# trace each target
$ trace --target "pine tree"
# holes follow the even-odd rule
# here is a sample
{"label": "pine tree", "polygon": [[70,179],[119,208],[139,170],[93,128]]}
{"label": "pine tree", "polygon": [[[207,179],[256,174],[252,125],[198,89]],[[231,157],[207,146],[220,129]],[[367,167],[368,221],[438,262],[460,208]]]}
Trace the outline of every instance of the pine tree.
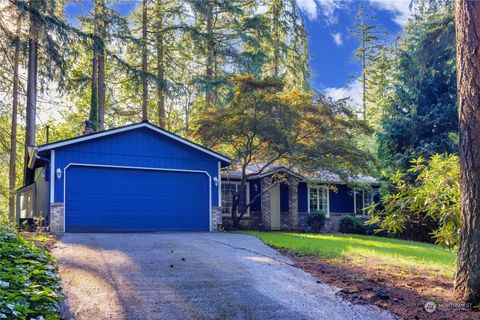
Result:
{"label": "pine tree", "polygon": [[147,32],[148,26],[147,28],[148,20],[147,15],[148,13],[147,0],[143,0],[142,5],[142,120],[148,120],[148,88],[147,67],[148,63],[147,56],[147,49],[148,51],[147,45],[148,41],[147,36]]}
{"label": "pine tree", "polygon": [[458,297],[474,306],[478,306],[480,302],[480,213],[479,209],[480,203],[480,186],[478,182],[480,178],[480,150],[477,145],[480,138],[480,129],[478,122],[480,115],[480,5],[477,1],[457,0],[455,8],[456,24],[456,44],[458,76],[458,97],[460,128],[460,162],[461,170],[460,181],[461,203],[462,225],[457,263],[457,272],[455,282],[455,289]]}
{"label": "pine tree", "polygon": [[405,35],[400,41],[394,57],[390,59],[392,77],[389,88],[391,94],[385,102],[384,108],[386,115],[381,122],[381,129],[377,134],[379,160],[388,171],[399,171],[406,172],[410,167],[410,162],[419,157],[429,158],[436,153],[458,153],[458,122],[456,114],[456,86],[454,32],[454,21],[452,11],[449,7],[430,11],[424,12],[408,22],[405,28]]}
{"label": "pine tree", "polygon": [[352,34],[360,40],[360,47],[355,50],[354,57],[361,63],[361,75],[359,80],[362,86],[362,114],[364,121],[368,120],[367,114],[369,95],[371,73],[370,70],[379,57],[383,46],[379,38],[380,32],[375,24],[369,23],[369,20],[374,20],[376,19],[365,12],[363,5],[360,5],[356,16],[355,25],[355,29],[352,30]]}

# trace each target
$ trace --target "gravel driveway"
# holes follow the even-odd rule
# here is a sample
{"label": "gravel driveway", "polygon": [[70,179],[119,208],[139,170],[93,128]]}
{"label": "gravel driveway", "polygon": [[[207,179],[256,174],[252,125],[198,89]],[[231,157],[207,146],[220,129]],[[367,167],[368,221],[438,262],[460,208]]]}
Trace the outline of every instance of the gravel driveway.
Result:
{"label": "gravel driveway", "polygon": [[292,262],[254,237],[240,234],[208,233],[151,233],[147,234],[65,234],[52,252],[58,260],[66,300],[62,312],[65,319],[289,319],[393,319],[392,315],[374,306],[364,305],[354,306],[336,296],[335,289],[323,283],[318,283],[312,276],[293,266]]}

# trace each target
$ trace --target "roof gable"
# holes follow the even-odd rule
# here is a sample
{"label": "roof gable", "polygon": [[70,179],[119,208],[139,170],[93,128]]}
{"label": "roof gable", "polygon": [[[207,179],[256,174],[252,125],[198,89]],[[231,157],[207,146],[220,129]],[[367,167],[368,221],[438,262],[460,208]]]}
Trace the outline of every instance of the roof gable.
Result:
{"label": "roof gable", "polygon": [[228,164],[232,161],[227,157],[193,142],[146,122],[142,122],[140,123],[134,124],[94,133],[73,138],[42,145],[38,147],[37,152],[39,152],[56,149],[75,144],[88,141],[93,141],[100,138],[138,129],[145,128],[151,130],[156,133],[169,138],[175,141],[207,154]]}

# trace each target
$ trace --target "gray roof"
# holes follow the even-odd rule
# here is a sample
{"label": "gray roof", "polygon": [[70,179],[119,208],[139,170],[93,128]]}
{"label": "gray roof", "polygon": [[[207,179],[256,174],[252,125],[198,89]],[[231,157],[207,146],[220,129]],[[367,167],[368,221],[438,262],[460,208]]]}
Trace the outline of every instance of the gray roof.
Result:
{"label": "gray roof", "polygon": [[[246,174],[251,175],[248,179],[252,179],[267,176],[280,171],[283,172],[287,172],[298,177],[305,182],[313,182],[334,183],[338,184],[343,183],[372,184],[379,184],[379,181],[373,177],[369,176],[348,174],[349,173],[342,174],[343,179],[340,174],[324,169],[317,170],[312,172],[303,172],[294,167],[289,168],[289,167],[279,164],[273,164],[269,165],[262,170],[264,164],[253,164],[246,167]],[[237,166],[231,166],[224,169],[223,170],[222,176],[233,178],[240,178],[242,173],[240,168]]]}

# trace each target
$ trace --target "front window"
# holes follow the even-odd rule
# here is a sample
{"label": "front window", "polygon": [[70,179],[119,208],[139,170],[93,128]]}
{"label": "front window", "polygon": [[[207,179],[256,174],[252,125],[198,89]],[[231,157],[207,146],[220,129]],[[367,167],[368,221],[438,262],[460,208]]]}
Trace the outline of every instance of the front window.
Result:
{"label": "front window", "polygon": [[327,217],[329,214],[329,205],[328,201],[329,193],[329,189],[323,186],[319,185],[309,185],[309,212],[318,211],[323,212]]}
{"label": "front window", "polygon": [[[231,215],[231,211],[233,204],[233,199],[239,190],[240,186],[240,182],[222,182],[221,187],[221,201],[222,211],[224,215]],[[249,199],[249,193],[248,182],[243,188],[241,192],[240,199],[237,210],[238,211],[244,212],[245,209],[250,200]],[[245,216],[249,216],[249,208],[244,215]]]}
{"label": "front window", "polygon": [[358,215],[367,215],[369,210],[365,208],[368,208],[374,201],[374,196],[375,192],[373,188],[368,188],[362,189],[358,188],[354,188],[354,204],[355,214]]}

